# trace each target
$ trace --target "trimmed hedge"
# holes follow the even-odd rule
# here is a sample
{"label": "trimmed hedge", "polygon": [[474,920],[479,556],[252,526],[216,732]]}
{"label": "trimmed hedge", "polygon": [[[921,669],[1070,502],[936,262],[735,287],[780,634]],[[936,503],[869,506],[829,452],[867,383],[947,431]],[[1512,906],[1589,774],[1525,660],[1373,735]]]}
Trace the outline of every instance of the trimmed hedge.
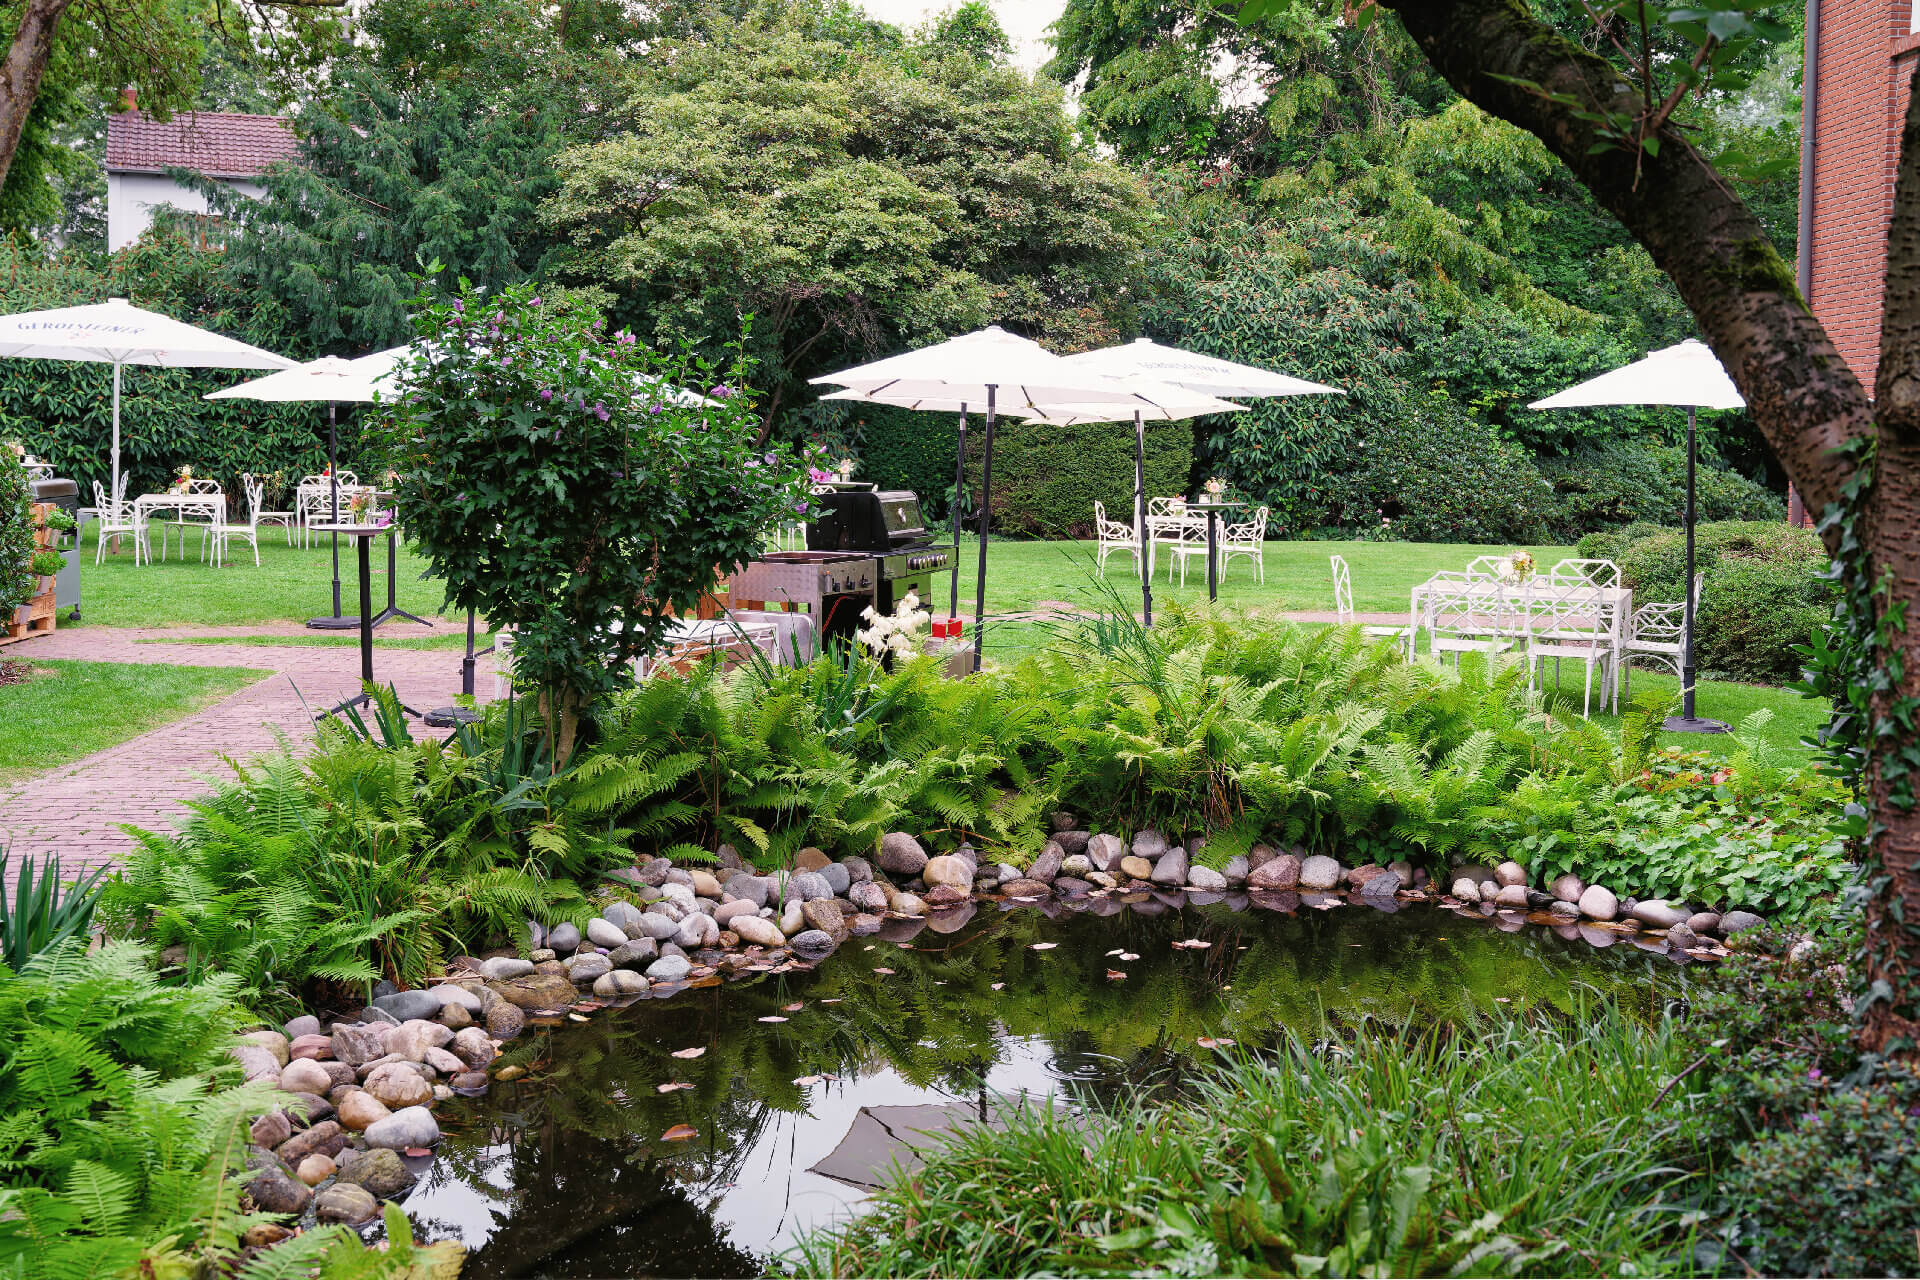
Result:
{"label": "trimmed hedge", "polygon": [[[1807,643],[1809,635],[1827,626],[1836,596],[1834,584],[1825,577],[1830,558],[1813,531],[1765,522],[1708,522],[1696,527],[1696,566],[1705,575],[1697,621],[1696,656],[1706,673],[1744,681],[1777,684],[1796,679],[1802,666],[1793,646]],[[1636,525],[1616,534],[1588,535],[1577,543],[1580,556],[1616,559],[1638,602],[1685,600],[1685,530]]]}
{"label": "trimmed hedge", "polygon": [[1524,449],[1499,439],[1492,429],[1459,411],[1443,397],[1435,396],[1372,424],[1353,442],[1348,473],[1334,480],[1331,509],[1341,527],[1396,540],[1460,543],[1538,542],[1549,520],[1554,497]]}
{"label": "trimmed hedge", "polygon": [[[1134,431],[1131,423],[1099,423],[1065,427],[1009,419],[996,422],[993,483],[993,529],[997,533],[1050,539],[1092,537],[1095,500],[1104,501],[1110,519],[1130,522],[1134,479]],[[1149,497],[1188,494],[1193,485],[1193,434],[1187,423],[1147,424],[1145,459],[1146,492]],[[970,492],[979,492],[985,435],[969,425],[967,471]]]}
{"label": "trimmed hedge", "polygon": [[[1540,460],[1540,470],[1554,492],[1551,536],[1570,541],[1590,532],[1639,523],[1677,525],[1684,519],[1686,456],[1684,447],[1656,445],[1630,440],[1604,444],[1559,457]],[[1696,478],[1697,502],[1701,521],[1784,521],[1784,500],[1748,478],[1725,468],[1716,458],[1703,454]]]}

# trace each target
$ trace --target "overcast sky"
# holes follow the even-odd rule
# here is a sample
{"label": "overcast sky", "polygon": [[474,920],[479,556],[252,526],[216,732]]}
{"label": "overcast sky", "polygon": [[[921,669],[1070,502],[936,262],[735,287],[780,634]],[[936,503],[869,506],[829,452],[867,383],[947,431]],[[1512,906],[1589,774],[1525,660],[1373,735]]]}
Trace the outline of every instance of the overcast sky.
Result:
{"label": "overcast sky", "polygon": [[[1052,55],[1045,38],[1046,30],[1064,9],[1064,0],[989,0],[989,5],[1014,44],[1016,61],[1027,70],[1035,70]],[[875,18],[908,29],[918,26],[928,17],[957,7],[961,0],[859,0],[860,6]]]}

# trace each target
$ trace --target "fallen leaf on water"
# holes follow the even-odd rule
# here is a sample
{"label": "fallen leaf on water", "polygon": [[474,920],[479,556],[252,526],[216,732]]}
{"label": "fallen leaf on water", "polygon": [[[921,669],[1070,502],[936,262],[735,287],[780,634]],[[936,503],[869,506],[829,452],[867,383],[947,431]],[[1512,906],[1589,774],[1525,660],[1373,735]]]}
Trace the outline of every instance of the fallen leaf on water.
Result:
{"label": "fallen leaf on water", "polygon": [[795,1012],[804,1009],[804,1002],[797,1001],[783,1006],[783,1011],[788,1012]]}
{"label": "fallen leaf on water", "polygon": [[1110,969],[1106,971],[1106,978],[1111,981],[1122,981],[1129,977],[1127,973],[1123,971]]}
{"label": "fallen leaf on water", "polygon": [[671,1052],[671,1056],[680,1059],[695,1059],[703,1056],[707,1049],[703,1046],[696,1046]]}
{"label": "fallen leaf on water", "polygon": [[997,982],[990,985],[990,989],[993,990],[998,991],[1003,989],[1005,985],[1003,982]]}
{"label": "fallen leaf on water", "polygon": [[1497,1002],[1508,1003],[1512,1002],[1510,997],[1494,997]]}
{"label": "fallen leaf on water", "polygon": [[672,1126],[662,1136],[663,1141],[677,1142],[689,1140],[697,1136],[698,1130],[690,1125],[682,1123]]}
{"label": "fallen leaf on water", "polygon": [[1054,949],[1059,944],[1052,942],[1038,942],[1040,943],[1031,944],[1030,949],[1038,951],[1044,951]]}
{"label": "fallen leaf on water", "polygon": [[808,1075],[796,1078],[791,1082],[797,1086],[808,1086],[823,1083],[823,1076],[817,1075]]}
{"label": "fallen leaf on water", "polygon": [[1118,948],[1105,953],[1108,958],[1119,956],[1123,954],[1124,948]]}
{"label": "fallen leaf on water", "polygon": [[409,1157],[416,1158],[430,1156],[432,1153],[430,1149],[417,1147],[409,1147],[404,1149],[404,1154]]}
{"label": "fallen leaf on water", "polygon": [[692,1089],[694,1087],[691,1083],[675,1081],[658,1085],[656,1089],[658,1093],[665,1094],[677,1091]]}
{"label": "fallen leaf on water", "polygon": [[789,1019],[780,1015],[769,1015],[757,1019],[762,1023],[785,1023]]}
{"label": "fallen leaf on water", "polygon": [[568,1013],[569,1020],[582,1023],[589,1021],[588,1015],[579,1013]]}
{"label": "fallen leaf on water", "polygon": [[1124,962],[1136,961],[1140,958],[1139,954],[1127,952],[1121,952],[1119,958]]}
{"label": "fallen leaf on water", "polygon": [[824,1005],[835,1004],[842,1002],[842,998],[823,998],[817,1002]]}
{"label": "fallen leaf on water", "polygon": [[1236,1042],[1232,1039],[1223,1037],[1219,1038],[1202,1036],[1198,1038],[1196,1042],[1199,1047],[1210,1049],[1232,1047]]}
{"label": "fallen leaf on water", "polygon": [[886,967],[877,967],[871,971],[876,974],[887,975],[892,975],[896,972],[894,969]]}

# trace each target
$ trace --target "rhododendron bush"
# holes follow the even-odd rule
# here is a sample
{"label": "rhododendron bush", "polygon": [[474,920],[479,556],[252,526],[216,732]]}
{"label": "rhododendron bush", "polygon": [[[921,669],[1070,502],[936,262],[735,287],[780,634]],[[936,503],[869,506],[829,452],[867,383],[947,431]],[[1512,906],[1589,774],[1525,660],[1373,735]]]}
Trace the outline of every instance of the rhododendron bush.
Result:
{"label": "rhododendron bush", "polygon": [[401,524],[446,586],[448,603],[481,611],[491,625],[512,628],[515,680],[539,693],[558,761],[569,755],[582,713],[599,697],[631,681],[633,660],[662,649],[675,613],[691,615],[722,574],[759,551],[766,529],[805,513],[805,463],[785,449],[761,447],[743,359],[723,369],[685,349],[665,350],[606,327],[584,300],[524,286],[489,293],[462,281],[453,293],[414,300],[415,343],[376,431],[395,469]]}

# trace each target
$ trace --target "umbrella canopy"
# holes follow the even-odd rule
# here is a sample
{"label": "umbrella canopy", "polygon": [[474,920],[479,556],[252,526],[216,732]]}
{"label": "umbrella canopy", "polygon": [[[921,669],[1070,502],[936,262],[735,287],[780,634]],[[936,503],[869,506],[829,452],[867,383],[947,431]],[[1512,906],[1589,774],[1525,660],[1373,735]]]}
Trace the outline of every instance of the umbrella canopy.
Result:
{"label": "umbrella canopy", "polygon": [[360,366],[360,362],[327,355],[303,364],[208,394],[203,398],[211,400],[244,399],[283,403],[300,402],[353,403],[372,401],[379,376],[376,371]]}
{"label": "umbrella canopy", "polygon": [[122,367],[127,364],[173,367],[209,367],[251,369],[287,369],[296,362],[271,352],[132,305],[128,300],[115,298],[106,302],[0,316],[0,356],[104,363],[113,365],[112,440],[111,467],[113,497],[117,503],[124,497],[120,463],[120,392]]}
{"label": "umbrella canopy", "polygon": [[1538,410],[1619,405],[1659,405],[1717,409],[1739,409],[1746,404],[1710,348],[1698,340],[1691,339],[1651,353],[1647,357],[1532,403],[1529,407]]}
{"label": "umbrella canopy", "polygon": [[1697,456],[1696,410],[1744,408],[1745,402],[1711,349],[1698,340],[1689,339],[1529,405],[1538,410],[1623,405],[1687,407],[1688,411],[1687,493],[1684,516],[1686,543],[1685,598],[1681,664],[1682,714],[1663,722],[1669,732],[1727,733],[1726,723],[1696,716],[1697,667],[1694,659],[1696,482]]}
{"label": "umbrella canopy", "polygon": [[858,397],[906,407],[949,411],[959,404],[987,405],[991,398],[999,411],[1070,403],[1152,405],[1151,395],[1135,390],[1096,371],[1076,367],[1033,342],[992,326],[938,344],[811,380],[814,384],[837,384],[865,394]]}
{"label": "umbrella canopy", "polygon": [[1146,377],[1212,396],[1273,397],[1311,394],[1346,394],[1340,389],[1196,352],[1162,345],[1142,336],[1133,342],[1064,357],[1068,363],[1117,378]]}

